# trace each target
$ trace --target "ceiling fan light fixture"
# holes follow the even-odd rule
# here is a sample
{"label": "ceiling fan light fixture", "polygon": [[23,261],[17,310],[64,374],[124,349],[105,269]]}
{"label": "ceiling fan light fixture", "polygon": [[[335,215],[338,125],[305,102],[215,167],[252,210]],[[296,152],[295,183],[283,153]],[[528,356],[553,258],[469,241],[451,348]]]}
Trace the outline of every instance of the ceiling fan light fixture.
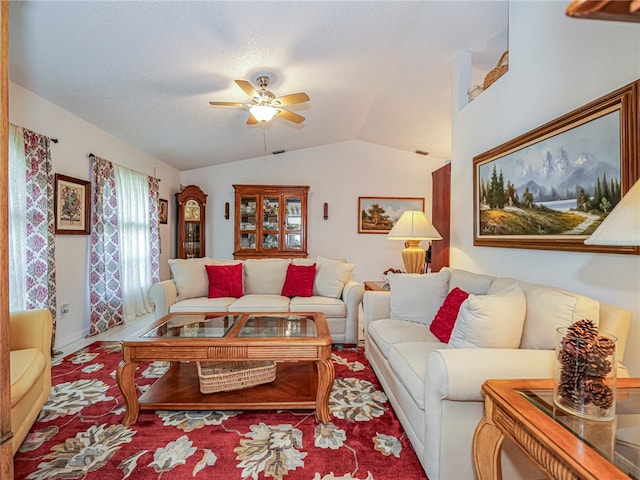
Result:
{"label": "ceiling fan light fixture", "polygon": [[267,122],[271,120],[277,113],[277,109],[267,105],[255,105],[249,108],[250,112],[258,121],[263,122]]}

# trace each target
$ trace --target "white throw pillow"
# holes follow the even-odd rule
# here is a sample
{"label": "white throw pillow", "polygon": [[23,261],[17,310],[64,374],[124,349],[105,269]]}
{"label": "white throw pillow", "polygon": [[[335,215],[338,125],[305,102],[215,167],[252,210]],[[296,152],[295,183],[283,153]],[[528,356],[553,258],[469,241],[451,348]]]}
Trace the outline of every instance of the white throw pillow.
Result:
{"label": "white throw pillow", "polygon": [[418,322],[430,325],[447,295],[450,276],[450,272],[447,270],[436,273],[422,274],[387,274],[390,286],[390,319],[403,320]]}
{"label": "white throw pillow", "polygon": [[244,294],[261,294],[280,295],[285,281],[287,269],[290,262],[290,259],[270,258],[264,259],[247,259],[244,263]]}
{"label": "white throw pillow", "polygon": [[173,278],[176,284],[177,294],[177,301],[199,297],[208,297],[208,277],[206,272],[205,265],[211,260],[203,256],[203,258],[181,259],[169,259],[168,261]]}
{"label": "white throw pillow", "polygon": [[449,348],[503,348],[518,349],[521,340],[527,307],[524,293],[520,287],[516,284],[509,289],[492,295],[477,295],[471,294],[462,304],[448,344]]}
{"label": "white throw pillow", "polygon": [[583,296],[551,287],[531,285],[524,289],[527,301],[527,311],[522,340],[520,347],[524,349],[542,349],[553,350],[555,346],[555,339],[556,329],[560,327],[566,327],[579,320],[587,318],[599,324],[599,302]]}
{"label": "white throw pillow", "polygon": [[313,295],[334,298],[340,298],[345,284],[349,281],[352,272],[356,265],[339,261],[333,260],[318,256],[316,260],[316,275],[314,280]]}

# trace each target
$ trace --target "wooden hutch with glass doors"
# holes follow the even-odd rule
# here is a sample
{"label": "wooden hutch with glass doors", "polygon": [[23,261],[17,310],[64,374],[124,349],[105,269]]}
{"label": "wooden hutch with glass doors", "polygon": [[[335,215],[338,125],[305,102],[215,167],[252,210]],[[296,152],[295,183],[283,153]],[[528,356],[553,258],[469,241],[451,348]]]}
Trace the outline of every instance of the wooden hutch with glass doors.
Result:
{"label": "wooden hutch with glass doors", "polygon": [[308,256],[307,247],[307,202],[309,186],[247,185],[234,185],[235,193],[235,225],[234,258],[238,259],[280,257],[287,258]]}
{"label": "wooden hutch with glass doors", "polygon": [[205,256],[205,215],[206,199],[207,195],[196,185],[188,185],[176,194],[177,212],[177,258],[185,259],[190,258],[199,258]]}

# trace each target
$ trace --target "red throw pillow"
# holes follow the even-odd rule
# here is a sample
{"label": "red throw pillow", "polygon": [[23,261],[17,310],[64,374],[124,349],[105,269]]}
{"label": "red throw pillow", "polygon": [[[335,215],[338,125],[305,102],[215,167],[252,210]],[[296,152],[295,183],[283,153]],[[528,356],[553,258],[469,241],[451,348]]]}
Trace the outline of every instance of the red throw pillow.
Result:
{"label": "red throw pillow", "polygon": [[435,316],[430,326],[430,330],[442,343],[448,343],[450,336],[455,324],[461,304],[468,298],[469,294],[456,287],[448,294]]}
{"label": "red throw pillow", "polygon": [[209,291],[208,298],[231,297],[239,298],[243,296],[243,267],[242,262],[234,265],[205,265],[209,282]]}
{"label": "red throw pillow", "polygon": [[284,284],[282,290],[281,295],[289,297],[299,296],[302,297],[312,297],[314,280],[316,271],[316,265],[315,263],[311,265],[301,265],[289,264]]}

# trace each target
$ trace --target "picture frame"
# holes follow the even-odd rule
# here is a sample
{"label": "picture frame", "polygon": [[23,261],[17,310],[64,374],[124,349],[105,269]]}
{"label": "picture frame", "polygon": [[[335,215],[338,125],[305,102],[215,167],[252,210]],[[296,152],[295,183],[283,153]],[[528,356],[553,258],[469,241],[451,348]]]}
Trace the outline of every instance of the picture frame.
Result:
{"label": "picture frame", "polygon": [[160,224],[167,224],[168,222],[168,200],[164,199],[159,199],[158,214],[158,219]]}
{"label": "picture frame", "polygon": [[54,195],[55,229],[55,234],[88,235],[90,232],[90,211],[91,201],[90,194],[91,182],[56,173],[54,183]]}
{"label": "picture frame", "polygon": [[388,234],[391,229],[405,210],[419,210],[424,212],[425,205],[425,201],[424,197],[358,197],[358,234]]}
{"label": "picture frame", "polygon": [[640,129],[640,80],[617,90],[473,158],[474,218],[474,246],[589,252],[640,254],[640,247],[588,245],[583,243],[640,176]]}

